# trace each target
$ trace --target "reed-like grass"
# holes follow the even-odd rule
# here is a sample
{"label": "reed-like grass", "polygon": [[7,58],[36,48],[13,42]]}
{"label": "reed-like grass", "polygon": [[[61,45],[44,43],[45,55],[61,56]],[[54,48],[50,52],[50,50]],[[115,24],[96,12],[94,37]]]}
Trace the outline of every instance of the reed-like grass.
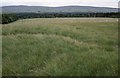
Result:
{"label": "reed-like grass", "polygon": [[30,19],[20,20],[10,24],[3,25],[2,28],[2,46],[3,66],[3,76],[34,76],[114,76],[118,75],[118,32],[117,19],[107,18],[46,18],[40,19]]}

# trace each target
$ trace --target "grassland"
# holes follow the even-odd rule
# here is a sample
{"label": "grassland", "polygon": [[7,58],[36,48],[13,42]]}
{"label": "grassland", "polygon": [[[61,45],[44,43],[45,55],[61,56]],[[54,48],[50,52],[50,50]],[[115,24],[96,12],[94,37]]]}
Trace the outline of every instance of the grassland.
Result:
{"label": "grassland", "polygon": [[118,32],[117,19],[107,18],[52,18],[48,19],[43,18],[39,19],[28,19],[20,20],[16,22],[8,24],[3,25],[2,28],[2,39],[3,43],[2,47],[3,51],[2,55],[3,59],[3,71],[2,71],[4,76],[35,76],[114,76],[118,75]]}
{"label": "grassland", "polygon": [[0,25],[0,77],[2,77],[2,25]]}

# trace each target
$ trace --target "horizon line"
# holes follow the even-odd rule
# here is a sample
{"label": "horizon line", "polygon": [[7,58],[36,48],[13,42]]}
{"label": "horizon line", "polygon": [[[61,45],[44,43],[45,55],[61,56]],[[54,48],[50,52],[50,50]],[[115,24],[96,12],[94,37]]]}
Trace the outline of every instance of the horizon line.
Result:
{"label": "horizon line", "polygon": [[[73,6],[78,6],[79,7],[81,5],[65,5],[61,6],[63,5],[59,6],[53,6],[41,5],[41,7],[64,7],[71,6],[75,7]],[[0,7],[1,7],[14,6],[36,6],[36,5],[18,5],[15,4],[11,5],[2,5],[4,6],[0,5]],[[81,7],[94,7],[107,8],[120,8],[120,7],[109,7],[105,6],[107,7],[103,6],[105,7],[99,6],[86,6],[82,5]],[[40,5],[37,5],[37,7],[38,6]]]}

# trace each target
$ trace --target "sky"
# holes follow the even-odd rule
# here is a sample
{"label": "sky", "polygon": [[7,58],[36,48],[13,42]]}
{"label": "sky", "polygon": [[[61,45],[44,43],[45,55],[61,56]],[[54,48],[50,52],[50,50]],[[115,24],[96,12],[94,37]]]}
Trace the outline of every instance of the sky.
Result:
{"label": "sky", "polygon": [[66,6],[76,6],[74,5],[79,6],[90,6],[105,7],[109,7],[118,8],[118,3],[120,0],[0,0],[0,6],[16,5],[21,5],[36,6],[47,6],[51,7]]}

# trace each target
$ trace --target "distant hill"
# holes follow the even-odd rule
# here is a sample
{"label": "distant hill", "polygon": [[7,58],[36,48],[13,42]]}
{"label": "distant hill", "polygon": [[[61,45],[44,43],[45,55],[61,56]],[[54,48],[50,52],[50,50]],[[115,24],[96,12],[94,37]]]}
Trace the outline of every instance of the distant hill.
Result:
{"label": "distant hill", "polygon": [[27,13],[25,12],[30,13],[30,12],[37,13],[49,13],[47,12],[52,13],[52,12],[56,13],[65,12],[69,13],[70,11],[70,13],[73,12],[80,12],[78,13],[82,12],[80,13],[93,12],[118,12],[118,9],[116,8],[112,8],[102,7],[98,7],[84,6],[68,6],[56,7],[52,7],[38,6],[5,6],[3,7],[2,8],[2,12],[5,13]]}

